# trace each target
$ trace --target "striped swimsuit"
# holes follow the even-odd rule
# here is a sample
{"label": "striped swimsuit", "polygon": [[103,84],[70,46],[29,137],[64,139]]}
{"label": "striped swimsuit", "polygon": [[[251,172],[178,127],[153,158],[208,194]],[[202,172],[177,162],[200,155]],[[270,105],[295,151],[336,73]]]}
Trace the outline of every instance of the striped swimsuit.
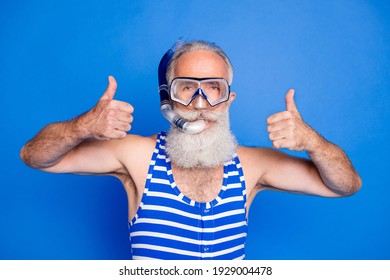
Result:
{"label": "striped swimsuit", "polygon": [[243,259],[245,255],[245,243],[247,232],[246,205],[246,193],[244,177],[240,162],[235,153],[232,160],[225,163],[222,187],[218,195],[213,201],[204,203],[197,202],[183,195],[175,184],[172,172],[170,159],[165,152],[165,133],[161,132],[158,136],[148,173],[146,184],[140,206],[134,218],[129,223],[131,250],[133,259]]}

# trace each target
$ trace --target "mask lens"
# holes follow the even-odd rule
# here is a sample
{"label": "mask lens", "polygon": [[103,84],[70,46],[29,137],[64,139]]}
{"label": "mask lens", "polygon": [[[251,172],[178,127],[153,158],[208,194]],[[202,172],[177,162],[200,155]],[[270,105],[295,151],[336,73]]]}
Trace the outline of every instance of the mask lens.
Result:
{"label": "mask lens", "polygon": [[223,79],[208,79],[201,82],[201,89],[203,90],[207,97],[207,99],[211,106],[215,106],[215,105],[223,102],[228,100],[229,96],[229,86],[227,82]]}
{"label": "mask lens", "polygon": [[199,82],[197,81],[192,80],[188,79],[176,79],[172,82],[171,87],[171,98],[175,101],[187,106],[192,100],[192,98],[194,94],[199,87]]}

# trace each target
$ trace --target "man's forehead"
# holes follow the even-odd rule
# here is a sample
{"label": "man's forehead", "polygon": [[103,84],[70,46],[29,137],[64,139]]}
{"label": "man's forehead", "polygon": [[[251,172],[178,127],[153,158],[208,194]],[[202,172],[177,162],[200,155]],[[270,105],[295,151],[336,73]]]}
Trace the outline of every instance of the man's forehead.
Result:
{"label": "man's forehead", "polygon": [[181,76],[200,77],[223,77],[227,79],[228,73],[228,67],[224,60],[217,54],[211,51],[203,50],[199,50],[186,53],[179,57],[177,63],[175,70],[175,77]]}

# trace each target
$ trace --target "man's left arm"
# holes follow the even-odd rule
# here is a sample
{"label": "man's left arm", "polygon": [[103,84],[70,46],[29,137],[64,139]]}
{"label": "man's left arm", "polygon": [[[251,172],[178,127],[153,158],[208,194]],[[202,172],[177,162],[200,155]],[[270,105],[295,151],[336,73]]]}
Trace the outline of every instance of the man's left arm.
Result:
{"label": "man's left arm", "polygon": [[[285,148],[296,151],[306,151],[310,157],[311,162],[302,160],[295,160],[289,157],[283,158],[282,155],[280,160],[275,160],[276,164],[273,166],[276,170],[265,175],[265,181],[277,182],[275,174],[279,173],[281,176],[284,169],[287,173],[295,172],[297,176],[300,172],[303,177],[313,177],[306,179],[323,183],[327,188],[337,196],[347,196],[353,194],[361,187],[362,181],[348,157],[339,147],[327,141],[320,135],[304,122],[294,102],[294,90],[290,89],[286,95],[286,111],[281,112],[270,116],[267,120],[268,126],[269,137],[272,142],[274,147],[278,149]],[[316,189],[307,189],[305,192],[316,194]]]}

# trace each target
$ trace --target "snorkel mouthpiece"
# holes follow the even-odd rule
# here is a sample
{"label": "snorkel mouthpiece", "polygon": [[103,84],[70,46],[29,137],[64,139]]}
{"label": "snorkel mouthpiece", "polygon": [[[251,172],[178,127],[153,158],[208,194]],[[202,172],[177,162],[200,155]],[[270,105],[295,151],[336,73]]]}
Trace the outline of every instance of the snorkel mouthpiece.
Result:
{"label": "snorkel mouthpiece", "polygon": [[169,103],[165,103],[160,106],[163,116],[174,125],[180,129],[184,132],[190,134],[195,134],[200,132],[204,130],[206,125],[205,121],[203,120],[191,121],[185,119],[181,117],[175,112],[173,110],[170,104]]}
{"label": "snorkel mouthpiece", "polygon": [[190,134],[195,134],[200,132],[204,130],[206,126],[205,121],[201,120],[194,121],[190,121],[180,117],[172,108],[170,101],[168,83],[166,79],[166,73],[168,65],[177,48],[184,43],[179,39],[175,43],[164,55],[161,60],[159,64],[158,71],[159,89],[160,99],[160,108],[163,115],[169,122],[177,127],[183,131]]}

